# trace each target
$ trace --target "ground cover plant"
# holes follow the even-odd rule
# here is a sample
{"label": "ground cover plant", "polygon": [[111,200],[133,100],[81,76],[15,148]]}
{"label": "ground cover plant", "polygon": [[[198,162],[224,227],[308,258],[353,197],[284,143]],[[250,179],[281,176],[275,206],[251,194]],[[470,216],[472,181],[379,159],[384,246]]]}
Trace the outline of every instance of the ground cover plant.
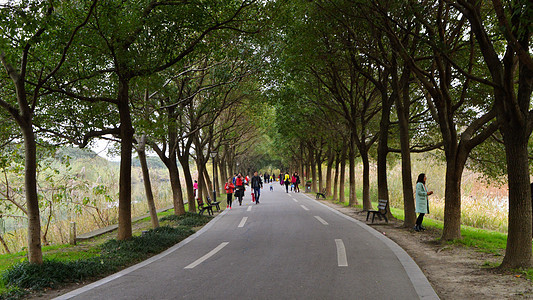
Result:
{"label": "ground cover plant", "polygon": [[91,244],[83,244],[74,247],[66,245],[49,247],[45,248],[45,258],[42,265],[30,264],[25,257],[25,252],[0,256],[2,266],[0,280],[0,299],[18,299],[32,292],[50,288],[54,288],[69,283],[98,278],[132,265],[163,251],[194,233],[193,228],[207,224],[213,218],[190,213],[180,216],[173,215],[168,212],[163,212],[160,220],[164,226],[155,229],[141,230],[150,227],[150,220],[140,220],[139,230],[142,234],[137,235],[128,240],[120,241],[113,238],[111,234],[104,238],[100,237],[95,239]]}

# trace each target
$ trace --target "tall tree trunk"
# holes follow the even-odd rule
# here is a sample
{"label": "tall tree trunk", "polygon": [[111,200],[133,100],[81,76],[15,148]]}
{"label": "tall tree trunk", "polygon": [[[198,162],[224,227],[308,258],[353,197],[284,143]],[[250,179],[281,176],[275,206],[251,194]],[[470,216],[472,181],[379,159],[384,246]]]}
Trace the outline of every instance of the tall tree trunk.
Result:
{"label": "tall tree trunk", "polygon": [[311,183],[312,192],[316,193],[317,192],[317,186],[316,181],[317,181],[316,161],[314,153],[314,150],[310,148],[309,150],[310,155],[310,159],[309,161],[311,168],[311,177],[312,185]]}
{"label": "tall tree trunk", "polygon": [[354,142],[352,138],[350,142],[349,155],[349,188],[349,205],[351,206],[358,205],[356,190],[355,166],[355,151]]}
{"label": "tall tree trunk", "polygon": [[182,157],[178,157],[179,160],[183,170],[186,187],[187,196],[188,210],[190,212],[196,212],[196,205],[194,197],[193,181],[189,163],[189,158],[188,154]]}
{"label": "tall tree trunk", "polygon": [[317,167],[318,179],[318,191],[322,192],[324,188],[323,180],[322,163],[322,151],[318,151],[318,155],[315,158]]}
{"label": "tall tree trunk", "polygon": [[344,144],[342,148],[340,165],[340,170],[339,191],[339,202],[344,204],[345,200],[345,185],[346,179],[345,181],[346,172],[345,174],[346,164],[346,158],[347,154],[346,145]]}
{"label": "tall tree trunk", "polygon": [[134,130],[132,125],[131,116],[129,105],[129,80],[120,80],[118,89],[119,93],[118,98],[118,107],[120,118],[121,155],[120,167],[119,190],[118,227],[118,240],[125,240],[132,237],[131,204],[131,169],[133,144],[133,138]]}
{"label": "tall tree trunk", "polygon": [[[402,177],[402,181],[404,209],[404,228],[410,228],[414,227],[416,220],[416,218],[413,185],[412,181],[411,160],[409,126],[410,96],[409,98],[409,72],[405,64],[401,82],[401,92],[396,92],[395,102],[399,124],[399,131],[401,155]],[[400,88],[398,82],[396,70],[393,74],[393,89],[399,90]]]}
{"label": "tall tree trunk", "polygon": [[[381,115],[379,136],[377,148],[377,172],[378,194],[378,199],[389,200],[388,182],[387,175],[387,156],[389,151],[388,147],[388,143],[390,122],[390,112],[392,104],[392,100],[387,97],[386,91],[382,96],[382,100],[383,106],[381,111]],[[390,216],[390,208],[388,212]]]}
{"label": "tall tree trunk", "polygon": [[332,191],[332,171],[333,165],[335,161],[335,157],[330,147],[328,150],[327,156],[327,160],[326,179],[326,191],[327,195],[331,196],[333,194]]}
{"label": "tall tree trunk", "polygon": [[338,153],[334,156],[335,160],[335,165],[334,169],[335,169],[333,184],[333,201],[337,201],[338,200],[338,196],[339,176],[339,174],[340,156]]}
{"label": "tall tree trunk", "polygon": [[149,211],[151,218],[152,228],[159,228],[159,222],[153,194],[152,189],[149,171],[146,158],[145,145],[146,147],[146,135],[142,134],[139,138],[138,145],[136,149],[138,154],[143,176],[143,180]]}
{"label": "tall tree trunk", "polygon": [[532,233],[532,207],[529,182],[528,147],[529,134],[527,132],[527,128],[519,128],[507,125],[503,130],[506,156],[509,190],[509,214],[508,219],[509,225],[506,252],[501,266],[504,268],[510,268],[529,267],[533,264],[532,257],[531,237]]}
{"label": "tall tree trunk", "polygon": [[365,211],[372,210],[372,204],[370,198],[370,170],[369,159],[367,149],[364,150],[366,151],[360,152],[363,164],[363,210]]}
{"label": "tall tree trunk", "polygon": [[[445,186],[445,198],[446,196],[444,215],[444,225],[442,239],[445,240],[461,239],[461,180],[467,156],[468,155],[458,149],[454,152],[450,152],[454,157],[447,157],[446,177]],[[431,190],[431,186],[427,185],[429,190]]]}
{"label": "tall tree trunk", "polygon": [[35,136],[33,130],[31,120],[28,117],[25,125],[21,127],[24,139],[25,153],[25,193],[27,206],[28,224],[28,259],[31,264],[42,264],[43,262],[41,246],[41,236],[40,217],[38,196],[37,189],[37,180],[36,175],[37,169],[36,146]]}
{"label": "tall tree trunk", "polygon": [[183,199],[183,193],[180,179],[179,175],[179,171],[177,163],[176,153],[170,153],[169,161],[170,161],[168,169],[173,197],[173,202],[175,213],[175,215],[181,215],[185,214],[185,209]]}
{"label": "tall tree trunk", "polygon": [[203,173],[204,175],[204,168],[203,164],[199,162],[200,158],[197,158],[196,161],[198,174],[198,178],[197,180],[198,182],[197,199],[205,200],[204,199],[205,182],[204,178]]}
{"label": "tall tree trunk", "polygon": [[205,186],[207,190],[208,196],[209,194],[210,199],[214,199],[213,194],[214,189],[213,182],[210,177],[207,168],[207,166],[204,167],[204,172]]}

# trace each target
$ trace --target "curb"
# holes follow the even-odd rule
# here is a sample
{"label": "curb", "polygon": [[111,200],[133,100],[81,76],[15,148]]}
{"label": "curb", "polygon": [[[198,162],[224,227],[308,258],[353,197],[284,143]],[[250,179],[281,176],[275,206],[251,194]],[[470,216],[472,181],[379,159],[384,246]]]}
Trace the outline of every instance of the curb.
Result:
{"label": "curb", "polygon": [[121,277],[150,264],[170,254],[184,246],[193,240],[213,226],[227,211],[224,210],[212,220],[201,229],[177,244],[164,251],[163,252],[137,264],[111,275],[97,281],[75,290],[62,295],[58,297],[54,298],[54,300],[59,300],[70,299],[92,289],[105,284]]}
{"label": "curb", "polygon": [[406,251],[393,241],[372,227],[339,211],[320,202],[307,195],[302,193],[305,196],[311,200],[328,209],[334,213],[347,219],[358,225],[383,242],[396,256],[404,268],[420,299],[440,299],[429,282],[427,278],[413,259],[409,255]]}

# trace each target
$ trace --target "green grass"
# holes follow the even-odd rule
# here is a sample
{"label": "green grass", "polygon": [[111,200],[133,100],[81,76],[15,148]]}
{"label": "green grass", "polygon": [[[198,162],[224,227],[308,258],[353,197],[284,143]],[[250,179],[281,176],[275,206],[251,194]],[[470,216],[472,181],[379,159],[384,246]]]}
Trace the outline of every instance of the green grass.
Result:
{"label": "green grass", "polygon": [[171,210],[157,214],[160,218],[165,220],[158,229],[145,231],[143,236],[139,234],[152,226],[148,217],[134,223],[143,228],[138,234],[126,241],[118,241],[112,238],[117,233],[111,232],[74,246],[68,245],[59,245],[43,247],[43,265],[39,266],[29,264],[27,260],[27,252],[22,252],[11,254],[0,255],[0,299],[19,299],[27,295],[30,290],[41,290],[45,288],[53,288],[69,282],[76,282],[89,278],[97,278],[106,275],[143,260],[168,248],[194,233],[193,227],[201,226],[210,221],[212,217],[202,216],[192,213],[187,213],[183,216],[175,216]]}

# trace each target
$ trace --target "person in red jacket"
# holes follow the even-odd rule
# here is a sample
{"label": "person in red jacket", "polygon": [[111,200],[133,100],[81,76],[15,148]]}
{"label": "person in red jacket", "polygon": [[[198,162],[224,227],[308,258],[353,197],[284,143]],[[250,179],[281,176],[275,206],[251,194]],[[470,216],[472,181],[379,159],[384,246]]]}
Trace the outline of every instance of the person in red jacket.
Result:
{"label": "person in red jacket", "polygon": [[233,183],[233,182],[232,178],[228,178],[228,180],[226,184],[225,185],[225,189],[227,196],[227,206],[230,210],[232,207],[232,198],[235,187],[235,186]]}
{"label": "person in red jacket", "polygon": [[238,199],[240,207],[242,205],[242,201],[245,191],[244,183],[244,179],[240,173],[239,173],[236,179],[235,187],[236,189],[236,196]]}

